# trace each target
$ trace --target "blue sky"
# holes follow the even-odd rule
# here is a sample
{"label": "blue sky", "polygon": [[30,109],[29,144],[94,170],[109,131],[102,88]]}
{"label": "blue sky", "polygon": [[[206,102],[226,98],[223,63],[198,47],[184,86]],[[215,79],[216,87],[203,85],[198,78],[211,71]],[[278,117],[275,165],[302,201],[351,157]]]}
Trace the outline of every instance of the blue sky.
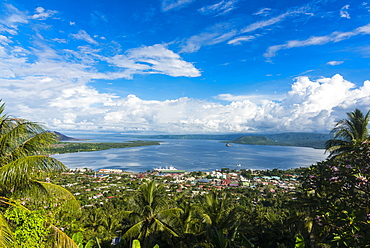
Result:
{"label": "blue sky", "polygon": [[370,55],[370,1],[291,1],[191,0],[114,0],[64,1],[4,0],[0,12],[0,96],[7,104],[9,114],[43,123],[47,128],[61,131],[65,130],[182,133],[275,132],[298,131],[328,132],[337,120],[345,117],[345,113],[357,108],[367,111],[370,105],[369,59]]}

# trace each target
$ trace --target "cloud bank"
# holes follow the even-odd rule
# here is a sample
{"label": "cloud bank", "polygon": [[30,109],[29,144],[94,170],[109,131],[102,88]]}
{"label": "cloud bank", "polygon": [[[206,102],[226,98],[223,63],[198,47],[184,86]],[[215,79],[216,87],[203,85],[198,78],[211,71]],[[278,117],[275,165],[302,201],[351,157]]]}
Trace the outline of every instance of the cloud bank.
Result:
{"label": "cloud bank", "polygon": [[[4,99],[8,104],[8,110],[17,116],[45,123],[48,128],[55,130],[77,130],[164,133],[201,133],[234,132],[284,132],[289,131],[316,132],[326,132],[332,128],[335,121],[344,117],[346,112],[351,111],[355,108],[366,109],[370,103],[370,81],[365,81],[361,87],[357,87],[338,74],[330,78],[322,78],[315,80],[311,80],[307,77],[297,77],[288,92],[278,100],[265,99],[257,96],[234,96],[230,94],[223,94],[217,97],[224,100],[224,104],[185,97],[177,99],[161,101],[141,99],[135,95],[119,96],[115,94],[101,93],[80,80],[80,84],[75,84],[55,78],[43,77],[26,78],[30,82],[25,84],[24,80],[2,80],[1,89],[4,94]],[[60,87],[60,91],[55,91],[56,87]]]}

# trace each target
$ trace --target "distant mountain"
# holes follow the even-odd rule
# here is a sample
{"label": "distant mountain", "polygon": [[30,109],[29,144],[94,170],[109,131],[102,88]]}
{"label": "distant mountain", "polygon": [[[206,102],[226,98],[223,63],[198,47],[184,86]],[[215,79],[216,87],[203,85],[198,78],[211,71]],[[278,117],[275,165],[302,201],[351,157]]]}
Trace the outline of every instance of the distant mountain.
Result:
{"label": "distant mountain", "polygon": [[73,141],[82,140],[80,139],[76,139],[65,135],[59,132],[55,131],[51,131],[49,132],[53,133],[58,136],[59,141]]}
{"label": "distant mountain", "polygon": [[333,138],[333,135],[329,134],[315,133],[299,133],[291,132],[293,133],[269,134],[261,136],[243,136],[239,138],[229,141],[229,143],[247,144],[254,145],[271,145],[290,146],[307,147],[311,147],[319,149],[324,149],[326,141]]}
{"label": "distant mountain", "polygon": [[319,149],[324,149],[326,141],[333,138],[333,135],[329,134],[317,133],[289,132],[290,133],[268,134],[245,134],[241,133],[237,134],[199,134],[177,135],[134,135],[133,137],[139,138],[156,139],[188,139],[211,140],[219,140],[225,143],[233,143],[255,145],[269,145],[288,146],[311,147]]}

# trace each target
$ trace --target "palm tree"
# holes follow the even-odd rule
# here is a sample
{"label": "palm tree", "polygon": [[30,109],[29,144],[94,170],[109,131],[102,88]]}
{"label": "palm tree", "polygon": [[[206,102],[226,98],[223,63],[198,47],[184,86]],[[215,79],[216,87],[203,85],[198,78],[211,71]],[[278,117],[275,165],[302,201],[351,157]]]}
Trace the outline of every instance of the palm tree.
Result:
{"label": "palm tree", "polygon": [[231,239],[237,234],[240,223],[241,210],[233,204],[231,197],[225,193],[220,193],[213,191],[206,195],[202,198],[199,206],[199,210],[204,227],[204,233],[209,241],[215,247],[230,247]]}
{"label": "palm tree", "polygon": [[[63,188],[59,186],[37,180],[46,173],[51,173],[68,169],[62,163],[55,159],[41,154],[49,145],[56,141],[55,135],[46,131],[43,127],[36,123],[23,119],[13,118],[5,114],[5,104],[0,99],[0,203],[4,206],[15,206],[17,201],[21,196],[31,198],[38,198],[44,196],[53,196],[56,198],[61,198],[62,201],[72,203],[68,206],[76,208],[78,205],[73,195]],[[0,212],[0,247],[12,247],[16,244],[9,225],[4,217],[3,212]],[[74,242],[59,229],[56,226],[50,225],[59,247],[77,247]]]}
{"label": "palm tree", "polygon": [[370,119],[370,110],[364,115],[359,109],[355,109],[354,111],[347,113],[348,119],[344,119],[337,122],[335,126],[330,132],[334,134],[334,138],[329,140],[325,143],[326,148],[326,152],[330,152],[329,157],[333,157],[341,153],[349,151],[355,147],[359,145],[364,141],[369,138],[368,126]]}
{"label": "palm tree", "polygon": [[161,186],[157,185],[154,181],[149,181],[141,185],[136,194],[132,199],[132,211],[127,211],[128,217],[134,224],[129,227],[122,237],[123,239],[134,238],[138,238],[144,247],[151,246],[149,236],[159,234],[159,232],[163,232],[172,236],[178,237],[178,235],[172,227],[170,222],[175,220],[171,217],[177,216],[181,212],[181,208],[171,208],[164,197]]}

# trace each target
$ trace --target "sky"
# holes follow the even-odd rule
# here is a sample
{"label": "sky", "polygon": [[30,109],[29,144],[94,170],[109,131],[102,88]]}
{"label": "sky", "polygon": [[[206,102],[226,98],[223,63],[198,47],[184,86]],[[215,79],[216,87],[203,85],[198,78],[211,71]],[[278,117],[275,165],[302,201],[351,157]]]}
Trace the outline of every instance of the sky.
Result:
{"label": "sky", "polygon": [[315,0],[311,1],[233,0],[113,0],[2,0],[0,11],[0,97],[6,104],[6,110],[9,115],[34,121],[42,124],[48,129],[58,131],[81,131],[135,133],[266,133],[289,132],[329,132],[337,121],[346,117],[346,113],[358,108],[365,112],[370,107],[370,1]]}

